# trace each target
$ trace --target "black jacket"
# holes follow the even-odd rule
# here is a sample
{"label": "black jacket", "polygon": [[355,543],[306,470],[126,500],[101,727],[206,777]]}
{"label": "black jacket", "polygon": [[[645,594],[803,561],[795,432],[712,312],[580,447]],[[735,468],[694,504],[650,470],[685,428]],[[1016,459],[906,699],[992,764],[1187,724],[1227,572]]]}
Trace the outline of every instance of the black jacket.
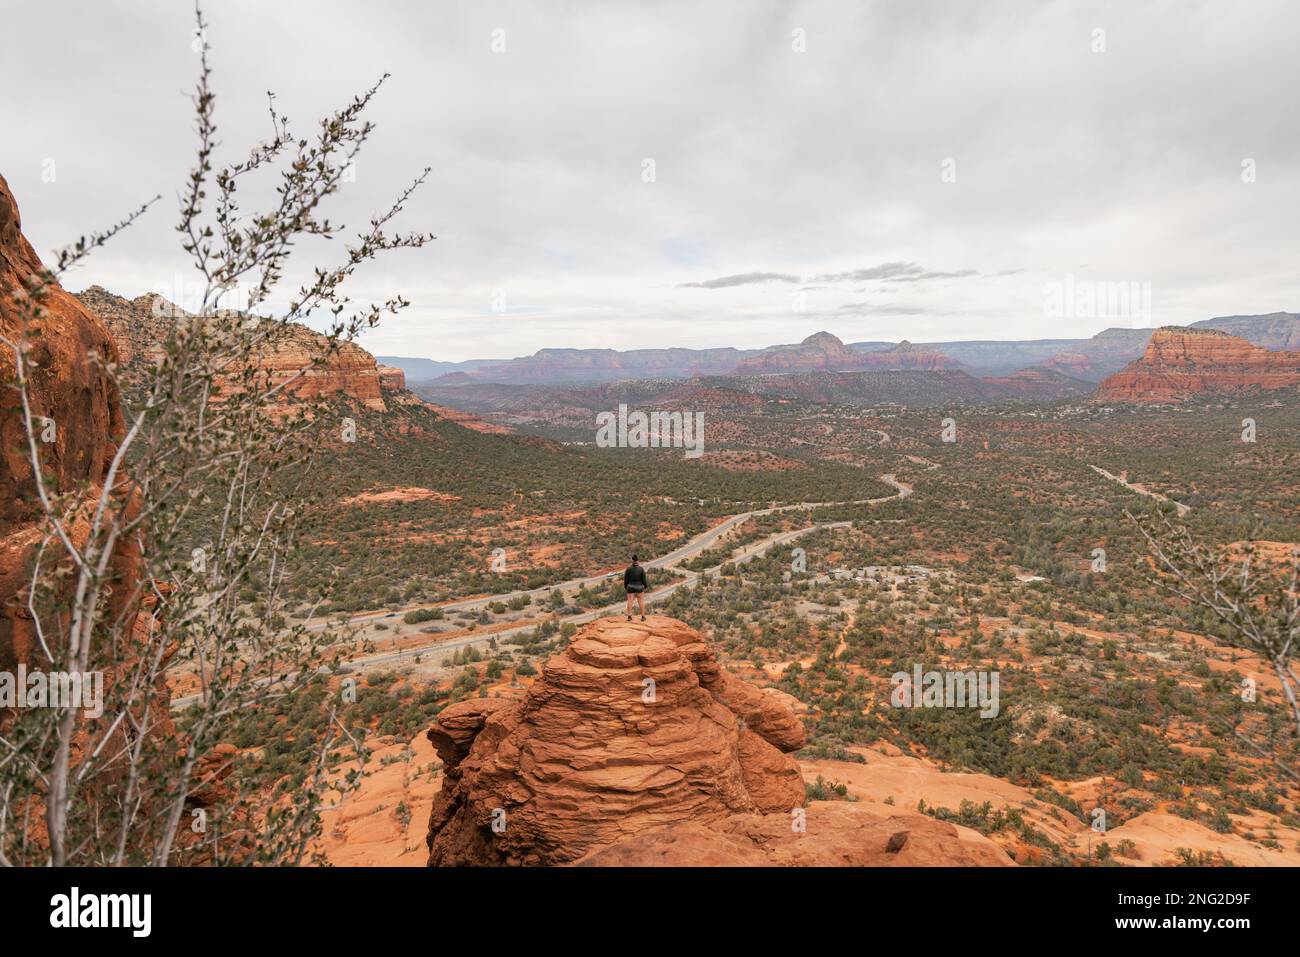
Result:
{"label": "black jacket", "polygon": [[623,583],[626,590],[631,591],[645,591],[648,585],[645,571],[643,567],[636,563],[634,563],[625,570],[623,578]]}

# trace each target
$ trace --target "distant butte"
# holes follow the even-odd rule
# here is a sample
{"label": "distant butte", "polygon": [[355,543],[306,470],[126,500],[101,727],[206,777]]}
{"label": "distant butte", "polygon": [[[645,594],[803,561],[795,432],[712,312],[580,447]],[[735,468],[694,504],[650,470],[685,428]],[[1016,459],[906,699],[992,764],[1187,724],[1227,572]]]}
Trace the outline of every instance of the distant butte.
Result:
{"label": "distant butte", "polygon": [[1300,386],[1300,352],[1269,351],[1235,336],[1216,330],[1179,327],[1162,327],[1153,333],[1142,356],[1102,382],[1095,397],[1097,401],[1142,404],[1171,404],[1202,396],[1243,395]]}

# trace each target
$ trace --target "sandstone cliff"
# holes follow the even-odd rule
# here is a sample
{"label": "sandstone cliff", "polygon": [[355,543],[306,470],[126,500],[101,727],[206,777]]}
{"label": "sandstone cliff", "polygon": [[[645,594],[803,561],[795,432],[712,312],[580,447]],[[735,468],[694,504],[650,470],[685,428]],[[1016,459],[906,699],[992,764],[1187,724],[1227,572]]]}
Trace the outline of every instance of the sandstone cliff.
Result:
{"label": "sandstone cliff", "polygon": [[[403,370],[378,363],[370,353],[353,343],[341,343],[337,351],[329,355],[326,338],[302,324],[290,324],[260,359],[262,368],[272,371],[271,383],[281,382],[298,373],[298,379],[285,390],[303,399],[339,395],[373,411],[390,411],[413,405],[424,405],[440,417],[468,429],[488,434],[514,434],[513,428],[485,421],[467,412],[424,402],[407,391]],[[122,369],[122,380],[127,386],[158,360],[172,323],[193,321],[193,316],[159,295],[150,293],[130,300],[93,285],[74,297],[104,323],[117,347]]]}
{"label": "sandstone cliff", "polygon": [[1300,353],[1270,351],[1228,334],[1214,330],[1164,326],[1153,333],[1142,357],[1102,382],[1095,397],[1100,402],[1163,404],[1179,402],[1200,396],[1225,396],[1250,394],[1300,385]]}
{"label": "sandstone cliff", "polygon": [[[321,396],[344,395],[369,410],[386,410],[379,368],[372,354],[352,343],[340,343],[336,351],[329,353],[326,338],[302,324],[290,323],[280,332],[259,358],[262,367],[271,372],[271,384],[282,382],[297,374],[296,380],[285,390],[300,398],[310,400]],[[128,380],[159,358],[171,324],[193,320],[191,316],[178,306],[155,294],[148,294],[129,300],[111,293],[98,286],[91,286],[76,297],[103,320],[118,347]],[[387,389],[404,389],[404,378],[398,383],[389,373]]]}
{"label": "sandstone cliff", "polygon": [[[56,283],[48,288],[40,317],[26,330],[30,347],[27,354],[32,416],[53,422],[54,440],[41,450],[52,490],[70,492],[84,483],[93,497],[99,494],[124,429],[117,385],[96,360],[118,362],[117,348],[102,321]],[[31,664],[37,648],[33,622],[25,606],[29,559],[42,534],[42,524],[27,450],[27,439],[17,394],[8,386],[15,374],[15,357],[9,346],[0,344],[0,461],[0,670],[10,670],[20,662]],[[38,280],[43,264],[22,234],[18,207],[4,178],[0,176],[0,337],[17,342],[23,322],[18,300]],[[138,556],[130,542],[118,546],[113,563],[115,578],[127,587],[115,588],[114,595],[125,596],[138,575]],[[85,536],[84,522],[73,526],[73,535]],[[120,599],[110,605],[110,618],[121,610]]]}
{"label": "sandstone cliff", "polygon": [[314,331],[299,324],[288,324],[285,335],[280,335],[260,359],[264,367],[270,369],[278,381],[299,375],[289,388],[295,395],[308,400],[331,395],[343,395],[368,409],[382,411],[386,409],[376,361],[370,353],[353,343],[341,342],[334,354],[327,354],[327,339]]}
{"label": "sandstone cliff", "polygon": [[378,364],[376,368],[382,390],[404,390],[406,386],[405,374],[402,369],[388,365]]}
{"label": "sandstone cliff", "polygon": [[960,363],[932,348],[917,345],[905,340],[896,345],[874,351],[861,351],[845,345],[839,338],[827,332],[820,332],[808,337],[797,345],[775,347],[739,363],[733,374],[790,373],[821,371],[871,370],[936,370],[961,368]]}
{"label": "sandstone cliff", "polygon": [[667,864],[1008,864],[1010,859],[990,842],[962,837],[954,826],[915,814],[877,816],[850,804],[817,802],[807,809],[801,768],[789,754],[804,744],[803,726],[779,695],[757,689],[723,671],[699,633],[677,620],[653,615],[645,622],[606,618],[581,630],[564,651],[553,656],[524,699],[471,699],[444,709],[428,734],[445,766],[443,787],[435,799],[429,821],[429,865]]}

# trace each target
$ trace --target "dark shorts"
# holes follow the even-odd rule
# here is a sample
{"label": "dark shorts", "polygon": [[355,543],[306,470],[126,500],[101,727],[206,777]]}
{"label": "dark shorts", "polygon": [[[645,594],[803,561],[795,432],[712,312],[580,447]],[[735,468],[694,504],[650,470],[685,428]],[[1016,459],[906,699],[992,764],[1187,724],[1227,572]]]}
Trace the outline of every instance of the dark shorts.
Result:
{"label": "dark shorts", "polygon": [[638,594],[642,593],[646,590],[645,586],[629,585],[624,588],[630,594]]}

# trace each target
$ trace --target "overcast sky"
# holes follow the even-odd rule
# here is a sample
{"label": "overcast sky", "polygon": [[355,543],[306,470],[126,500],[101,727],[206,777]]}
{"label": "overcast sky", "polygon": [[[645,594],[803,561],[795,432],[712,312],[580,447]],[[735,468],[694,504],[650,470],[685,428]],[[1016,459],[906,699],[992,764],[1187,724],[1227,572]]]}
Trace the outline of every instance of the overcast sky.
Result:
{"label": "overcast sky", "polygon": [[[426,164],[433,173],[398,225],[437,233],[434,244],[371,264],[351,287],[360,302],[402,292],[413,306],[361,340],[372,352],[450,360],[524,355],[543,347],[765,346],[828,329],[846,341],[1083,337],[1111,325],[1186,323],[1218,315],[1297,310],[1300,191],[1300,5],[1293,0],[1126,2],[609,2],[221,2],[207,9],[223,160],[235,160],[269,131],[264,92],[272,89],[298,132],[388,71],[392,76],[370,112],[378,127],[330,218],[359,227]],[[96,283],[128,296],[156,290],[183,300],[188,274],[172,226],[194,143],[188,93],[196,76],[192,12],[185,2],[76,2],[8,5],[0,38],[3,109],[0,166],[21,206],[26,233],[43,256],[160,192],[163,202],[68,279],[72,290]],[[1048,291],[1072,283],[1149,282],[1151,310],[1123,318],[1052,315]],[[334,262],[331,249],[303,248],[298,269]]]}

